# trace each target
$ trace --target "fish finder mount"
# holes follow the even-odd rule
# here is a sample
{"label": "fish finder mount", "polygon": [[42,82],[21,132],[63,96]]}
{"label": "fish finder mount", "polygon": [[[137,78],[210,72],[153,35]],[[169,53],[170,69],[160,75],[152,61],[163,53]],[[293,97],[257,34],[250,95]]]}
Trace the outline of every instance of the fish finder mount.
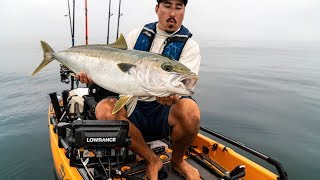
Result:
{"label": "fish finder mount", "polygon": [[[117,120],[76,120],[70,123],[64,122],[59,122],[57,125],[57,133],[59,137],[63,137],[65,134],[65,143],[69,145],[69,150],[70,166],[76,167],[84,165],[83,164],[80,159],[83,158],[90,158],[92,163],[99,158],[107,158],[116,159],[120,161],[126,158],[128,154],[128,147],[131,143],[131,139],[128,135],[129,128],[129,124],[127,121]],[[86,155],[86,152],[93,152],[95,155]]]}
{"label": "fish finder mount", "polygon": [[69,76],[72,71],[67,68],[67,67],[62,64],[60,64],[60,74],[61,82],[66,83],[64,84],[68,84],[70,82],[69,77]]}

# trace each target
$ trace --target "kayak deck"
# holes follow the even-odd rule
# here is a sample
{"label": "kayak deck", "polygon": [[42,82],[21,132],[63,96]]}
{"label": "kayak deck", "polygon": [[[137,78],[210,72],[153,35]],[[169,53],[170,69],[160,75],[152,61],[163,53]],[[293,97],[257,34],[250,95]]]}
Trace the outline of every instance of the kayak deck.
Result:
{"label": "kayak deck", "polygon": [[[200,133],[196,137],[184,157],[188,163],[198,170],[202,179],[231,179],[236,176],[240,178],[251,179],[267,179],[265,180],[287,179],[286,173],[279,162],[274,159],[263,154],[233,140],[214,132],[209,132],[207,128],[199,127],[203,132],[208,133],[213,137],[207,137]],[[53,104],[49,104],[48,113],[48,118],[51,149],[56,173],[58,179],[97,179],[90,177],[90,171],[99,171],[100,179],[105,179],[102,177],[111,177],[105,171],[108,167],[108,159],[102,158],[102,163],[97,163],[97,157],[93,156],[88,158],[79,156],[79,150],[85,148],[77,146],[73,141],[68,142],[69,136],[61,131],[66,124],[70,128],[69,131],[74,131],[74,128],[85,128],[85,126],[90,124],[99,125],[103,124],[108,129],[110,121],[88,120],[75,120],[83,114],[74,112],[70,113],[66,113],[68,117],[68,121],[62,121],[56,115],[55,111],[60,109],[63,101],[51,100]],[[145,175],[146,167],[143,160],[136,155],[124,160],[120,163],[112,165],[111,171],[114,171],[111,178],[118,179],[143,179]],[[175,171],[171,166],[170,161],[172,149],[169,139],[162,139],[160,144],[154,146],[164,148],[156,153],[163,162],[164,167],[159,173],[159,179],[184,179],[184,176]],[[275,166],[280,176],[235,151],[229,147],[211,138],[216,137],[234,145],[238,145],[239,147],[256,156],[261,157]],[[87,164],[91,158],[89,165],[82,165],[78,160],[88,160]],[[116,172],[117,168],[121,170],[121,176]],[[108,136],[97,136],[100,137],[110,137]],[[73,153],[70,156],[70,149]],[[104,134],[107,129],[103,129]],[[150,148],[155,151],[154,147]],[[235,176],[228,176],[232,174]]]}
{"label": "kayak deck", "polygon": [[[129,167],[134,167],[130,170],[124,170],[121,175],[127,175],[131,177],[127,179],[142,179],[145,177],[146,167],[144,161],[139,161],[141,162],[135,162],[126,164],[122,166],[121,167],[122,170],[127,168]],[[164,161],[164,165],[162,170],[159,173],[159,178],[157,179],[169,179],[167,180],[173,179],[177,180],[181,179],[181,180],[185,179],[184,175],[180,174],[171,167],[170,161]],[[219,177],[206,169],[191,158],[187,157],[185,160],[191,165],[199,171],[202,180],[215,180],[219,179]],[[79,171],[85,172],[85,168],[78,168]],[[119,178],[114,178],[117,179],[121,179]]]}
{"label": "kayak deck", "polygon": [[[184,179],[184,176],[173,169],[169,160],[171,156],[171,153],[164,153],[166,154],[168,159],[164,160],[163,161],[164,165],[163,169],[159,172],[159,179]],[[137,162],[126,164],[122,167],[129,167],[127,166],[134,167],[129,171],[125,171],[125,174],[127,174],[131,176],[139,178],[143,178],[145,175],[145,164],[142,160],[142,162]],[[198,163],[190,157],[186,157],[185,160],[191,165],[198,170],[202,179],[208,179],[213,180],[218,179],[218,176],[217,176],[213,174]],[[163,154],[160,154],[160,159]]]}

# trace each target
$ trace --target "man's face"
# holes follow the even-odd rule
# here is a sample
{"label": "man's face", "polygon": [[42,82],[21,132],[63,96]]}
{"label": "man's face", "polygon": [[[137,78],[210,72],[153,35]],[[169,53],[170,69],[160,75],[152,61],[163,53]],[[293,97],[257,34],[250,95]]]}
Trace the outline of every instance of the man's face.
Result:
{"label": "man's face", "polygon": [[172,33],[179,29],[181,25],[184,18],[185,6],[183,2],[183,0],[162,0],[157,6],[156,4],[155,10],[158,16],[158,24],[160,29],[168,33]]}

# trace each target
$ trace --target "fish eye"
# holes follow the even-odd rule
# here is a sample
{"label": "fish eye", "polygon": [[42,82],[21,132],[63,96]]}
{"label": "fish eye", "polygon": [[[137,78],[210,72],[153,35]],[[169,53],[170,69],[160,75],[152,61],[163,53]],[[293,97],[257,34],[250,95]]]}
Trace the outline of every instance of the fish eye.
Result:
{"label": "fish eye", "polygon": [[172,68],[172,66],[170,65],[164,65],[163,67],[163,71],[164,70],[168,72],[171,72]]}

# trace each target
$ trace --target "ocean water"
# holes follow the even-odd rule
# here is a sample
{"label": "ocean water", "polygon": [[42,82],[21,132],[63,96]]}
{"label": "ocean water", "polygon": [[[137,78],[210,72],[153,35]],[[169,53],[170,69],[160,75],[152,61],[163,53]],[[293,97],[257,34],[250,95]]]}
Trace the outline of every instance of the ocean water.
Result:
{"label": "ocean water", "polygon": [[[289,175],[289,179],[320,179],[320,130],[320,43],[242,42],[221,41],[208,43],[201,46],[202,60],[200,71],[200,79],[197,85],[195,97],[201,109],[201,125],[232,138],[279,160],[283,165]],[[59,93],[64,89],[69,89],[69,85],[61,84],[59,78],[59,64],[55,61],[34,77],[30,78],[31,73],[42,60],[42,51],[39,45],[19,44],[19,51],[15,50],[16,45],[1,47],[0,60],[0,151],[1,155],[0,168],[0,179],[54,179],[54,174],[50,149],[47,125],[47,108],[50,100],[48,94],[55,91]]]}

